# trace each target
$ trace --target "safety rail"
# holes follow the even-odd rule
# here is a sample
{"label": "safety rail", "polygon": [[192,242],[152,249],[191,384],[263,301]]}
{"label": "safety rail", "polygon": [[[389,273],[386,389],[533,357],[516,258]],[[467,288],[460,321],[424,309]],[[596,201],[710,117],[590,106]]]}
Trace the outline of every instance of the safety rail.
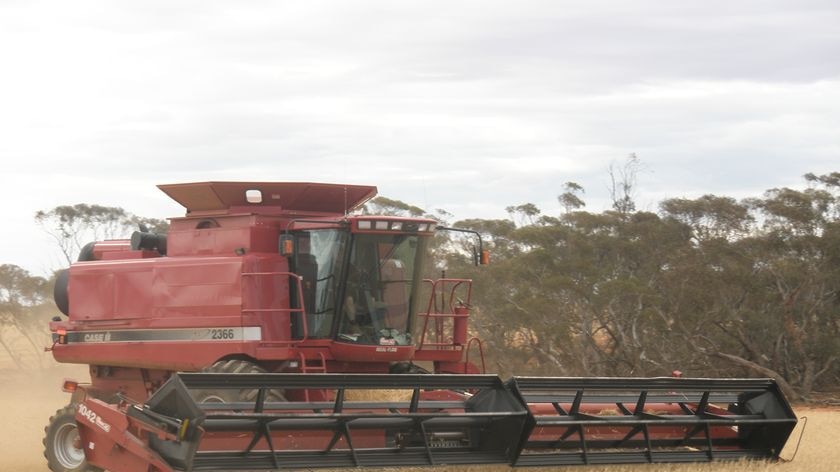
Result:
{"label": "safety rail", "polygon": [[480,338],[476,337],[471,337],[469,340],[465,349],[466,353],[464,365],[464,373],[466,374],[469,368],[470,364],[470,358],[471,348],[473,344],[477,345],[480,359],[481,363],[481,373],[486,373],[486,365],[483,347],[483,344]]}
{"label": "safety rail", "polygon": [[[472,290],[472,279],[443,278],[435,280],[425,279],[424,283],[431,285],[431,291],[426,311],[417,315],[424,319],[419,343],[417,349],[422,350],[430,347],[434,349],[444,347],[449,348],[466,342],[467,320],[469,316],[468,308],[471,300]],[[451,341],[445,340],[444,325],[447,319],[452,319],[452,330]],[[426,338],[429,327],[429,322],[434,318],[434,341],[427,343]],[[466,287],[466,300],[459,299],[456,295],[461,287]],[[446,284],[451,284],[447,299]],[[461,314],[457,312],[460,307],[465,308]],[[456,300],[460,304],[457,308],[455,304]],[[447,312],[443,312],[444,308],[448,308]],[[438,298],[440,295],[440,307]]]}
{"label": "safety rail", "polygon": [[281,340],[271,341],[272,344],[293,346],[300,343],[305,342],[308,338],[308,327],[306,314],[305,310],[303,288],[303,277],[291,272],[243,272],[242,276],[255,276],[259,277],[278,276],[286,276],[288,280],[296,280],[297,296],[298,302],[300,306],[297,308],[243,308],[242,313],[289,313],[291,321],[291,315],[295,313],[300,315],[303,332],[302,338],[298,339]]}

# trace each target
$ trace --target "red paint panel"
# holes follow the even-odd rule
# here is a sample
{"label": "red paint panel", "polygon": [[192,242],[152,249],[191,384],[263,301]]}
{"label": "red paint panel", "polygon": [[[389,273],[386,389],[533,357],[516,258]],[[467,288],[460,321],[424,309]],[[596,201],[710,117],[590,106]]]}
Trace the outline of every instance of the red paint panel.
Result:
{"label": "red paint panel", "polygon": [[241,314],[242,297],[241,292],[241,281],[242,259],[237,257],[207,257],[209,258],[159,259],[155,267],[153,281],[150,292],[154,301],[155,315],[159,317],[180,316],[232,316]]}
{"label": "red paint panel", "polygon": [[78,407],[76,418],[81,444],[85,451],[85,455],[90,464],[109,470],[119,470],[125,472],[146,472],[150,470],[169,472],[173,470],[158,454],[148,448],[146,444],[134,435],[127,416],[114,405],[110,405],[95,399],[88,399]]}
{"label": "red paint panel", "polygon": [[152,309],[152,302],[148,294],[152,276],[152,260],[131,260],[133,261],[80,263],[71,268],[69,287],[71,319],[82,320],[127,319],[148,316]]}
{"label": "red paint panel", "polygon": [[144,322],[156,317],[201,316],[241,316],[241,257],[224,258],[202,258],[176,259],[162,258],[113,262],[93,262],[74,265],[71,269],[69,289],[71,320],[120,320],[144,318]]}
{"label": "red paint panel", "polygon": [[93,251],[95,259],[102,259],[106,258],[105,256],[115,252],[121,254],[131,250],[131,244],[129,239],[123,239],[119,240],[108,240],[94,243]]}
{"label": "red paint panel", "polygon": [[414,346],[385,346],[353,344],[337,342],[333,342],[330,348],[333,358],[339,361],[360,361],[362,362],[375,360],[377,362],[384,363],[400,361],[406,361],[412,359],[415,350]]}
{"label": "red paint panel", "polygon": [[245,256],[242,280],[242,311],[251,319],[257,319],[263,327],[263,340],[268,341],[287,341],[291,339],[291,320],[294,316],[300,321],[300,314],[290,312],[290,286],[295,287],[290,278],[287,258],[277,255]]}
{"label": "red paint panel", "polygon": [[[190,227],[183,230],[170,230],[167,237],[168,256],[173,257],[203,255],[211,255],[234,256],[238,250],[243,250],[247,253],[259,252],[264,253],[278,253],[278,245],[279,229],[268,225],[264,226],[239,226],[241,218],[226,218],[217,218],[223,226],[215,228],[203,229],[194,229]],[[188,221],[194,225],[196,221]]]}
{"label": "red paint panel", "polygon": [[[243,326],[243,309],[249,326],[261,326],[264,341],[287,341],[291,339],[290,316],[301,317],[288,312],[290,279],[287,259],[278,255],[247,255],[249,256],[163,258],[114,262],[100,261],[74,265],[71,271],[70,294],[72,317],[61,326],[71,332],[86,329],[150,329]],[[242,354],[257,358],[258,342],[139,341],[133,342],[56,345],[54,354],[59,362],[81,363],[179,370],[197,370],[231,354]],[[272,346],[279,349],[273,353],[277,360],[290,359],[290,353],[281,346]],[[93,326],[86,323],[93,320],[100,321]]]}

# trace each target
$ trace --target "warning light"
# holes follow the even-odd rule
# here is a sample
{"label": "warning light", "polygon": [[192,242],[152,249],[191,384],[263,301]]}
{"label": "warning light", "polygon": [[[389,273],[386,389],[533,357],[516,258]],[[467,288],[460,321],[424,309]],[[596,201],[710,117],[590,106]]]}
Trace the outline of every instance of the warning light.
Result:
{"label": "warning light", "polygon": [[73,393],[77,390],[78,386],[78,382],[75,381],[70,379],[65,379],[63,382],[62,387],[62,391],[69,393]]}
{"label": "warning light", "polygon": [[292,256],[294,253],[294,238],[290,235],[281,235],[279,243],[279,251],[282,256]]}

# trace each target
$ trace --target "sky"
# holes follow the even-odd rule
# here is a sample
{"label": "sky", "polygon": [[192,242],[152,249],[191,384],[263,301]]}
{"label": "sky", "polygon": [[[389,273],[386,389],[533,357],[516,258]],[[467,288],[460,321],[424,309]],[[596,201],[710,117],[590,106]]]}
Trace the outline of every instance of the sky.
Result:
{"label": "sky", "polygon": [[533,202],[546,214],[557,214],[564,182],[583,185],[588,210],[599,212],[609,207],[608,171],[634,153],[642,164],[636,191],[637,206],[654,212],[662,199],[717,194],[738,198],[761,195],[768,188],[804,186],[803,174],[840,171],[840,2],[832,1],[474,1],[227,1],[56,1],[0,0],[0,198],[5,203],[0,262],[18,265],[38,275],[61,267],[54,243],[34,222],[34,212],[65,204],[88,203],[116,206],[146,217],[182,216],[184,210],[158,190],[155,184],[204,181],[304,181],[377,185],[380,194],[433,211],[442,208],[457,218],[507,218],[505,207]]}

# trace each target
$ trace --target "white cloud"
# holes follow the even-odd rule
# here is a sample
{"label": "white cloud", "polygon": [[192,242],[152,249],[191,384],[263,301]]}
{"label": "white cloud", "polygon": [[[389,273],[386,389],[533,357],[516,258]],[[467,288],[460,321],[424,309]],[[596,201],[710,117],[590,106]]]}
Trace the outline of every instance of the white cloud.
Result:
{"label": "white cloud", "polygon": [[0,259],[40,271],[51,265],[43,240],[31,220],[33,212],[60,204],[86,202],[114,205],[147,216],[174,216],[182,211],[153,186],[158,183],[210,180],[303,180],[376,184],[380,193],[431,209],[444,208],[457,217],[505,217],[504,207],[531,201],[550,213],[558,211],[556,196],[566,180],[583,184],[590,210],[606,205],[606,167],[635,151],[650,170],[640,177],[639,202],[652,208],[663,197],[715,193],[746,197],[775,186],[799,184],[802,173],[835,171],[840,151],[840,61],[840,9],[831,1],[662,2],[637,0],[581,2],[325,2],[0,2],[0,54],[5,72],[0,75],[0,158],[4,164],[0,190],[11,226]]}

